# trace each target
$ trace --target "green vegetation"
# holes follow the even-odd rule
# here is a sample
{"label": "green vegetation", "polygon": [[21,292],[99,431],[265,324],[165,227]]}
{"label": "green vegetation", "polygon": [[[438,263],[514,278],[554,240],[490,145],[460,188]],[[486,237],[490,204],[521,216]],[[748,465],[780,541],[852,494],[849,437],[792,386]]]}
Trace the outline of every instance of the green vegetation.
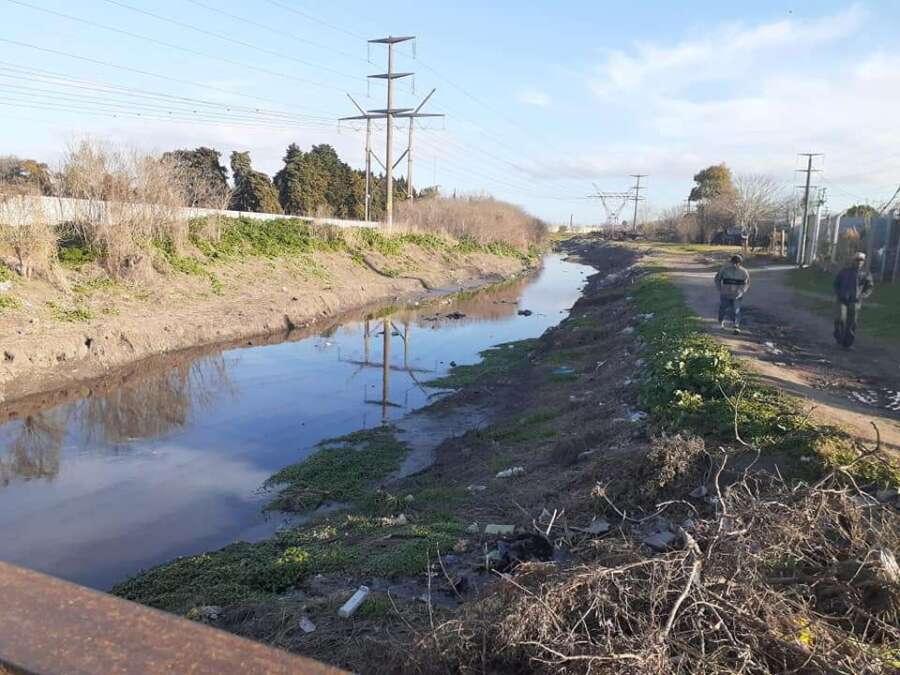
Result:
{"label": "green vegetation", "polygon": [[47,302],[46,306],[54,319],[61,322],[70,323],[87,322],[94,319],[93,314],[86,308],[77,306],[72,308],[64,308],[53,302]]}
{"label": "green vegetation", "polygon": [[398,469],[409,448],[396,440],[392,428],[383,426],[323,442],[317,452],[303,462],[286,467],[267,480],[266,487],[281,487],[281,491],[269,507],[276,510],[301,511],[313,509],[325,501],[358,502],[363,498],[374,483]]}
{"label": "green vegetation", "polygon": [[77,294],[82,295],[89,295],[98,291],[109,291],[116,288],[116,282],[108,277],[99,277],[82,282],[72,285],[72,291]]}
{"label": "green vegetation", "polygon": [[[205,605],[225,606],[244,601],[260,601],[299,586],[314,574],[343,573],[364,576],[394,576],[418,574],[424,570],[429,560],[434,560],[438,552],[448,552],[464,530],[463,523],[444,516],[424,514],[412,524],[400,525],[388,518],[344,514],[326,519],[314,525],[280,532],[268,540],[258,543],[237,543],[214,552],[181,558],[144,572],[115,587],[112,592],[124,598],[169,611],[184,613],[194,607]],[[369,610],[379,612],[379,603],[375,602]]]}
{"label": "green vegetation", "polygon": [[58,249],[57,255],[60,262],[63,266],[74,269],[78,269],[85,265],[96,261],[100,259],[101,255],[99,251],[93,248],[74,241],[62,241]]}
{"label": "green vegetation", "polygon": [[231,155],[231,166],[234,178],[234,189],[231,195],[229,206],[231,210],[272,213],[282,213],[282,208],[278,200],[278,195],[271,179],[264,173],[253,170],[249,152],[242,152],[234,151]]}
{"label": "green vegetation", "polygon": [[[900,283],[877,284],[872,296],[864,302],[860,318],[860,331],[865,335],[881,338],[895,339],[900,332]],[[814,268],[808,268],[801,270],[792,270],[789,274],[789,283],[803,295],[810,307],[819,313],[830,318],[834,313],[834,301],[832,285],[835,274]]]}
{"label": "green vegetation", "polygon": [[538,343],[538,339],[529,339],[497,345],[480,353],[482,359],[479,363],[471,365],[464,365],[453,367],[447,375],[425,382],[427,386],[438,388],[456,389],[476,383],[486,378],[495,379],[508,373],[527,362],[530,355]]}
{"label": "green vegetation", "polygon": [[0,295],[0,310],[6,310],[17,309],[21,307],[21,304],[19,300],[13,297],[5,295]]}
{"label": "green vegetation", "polygon": [[[734,440],[735,410],[737,406],[737,425],[744,440],[758,446],[764,453],[779,453],[793,460],[792,469],[804,474],[799,458],[805,456],[817,459],[820,468],[829,469],[846,465],[859,455],[851,440],[838,429],[816,426],[797,400],[758,383],[740,366],[728,349],[700,330],[678,289],[662,275],[654,274],[644,280],[635,293],[641,311],[655,315],[641,326],[641,333],[647,343],[646,354],[647,363],[640,393],[640,403],[660,426],[675,431],[685,429],[720,442]],[[900,485],[900,467],[867,459],[854,465],[851,470],[858,478],[886,485]]]}

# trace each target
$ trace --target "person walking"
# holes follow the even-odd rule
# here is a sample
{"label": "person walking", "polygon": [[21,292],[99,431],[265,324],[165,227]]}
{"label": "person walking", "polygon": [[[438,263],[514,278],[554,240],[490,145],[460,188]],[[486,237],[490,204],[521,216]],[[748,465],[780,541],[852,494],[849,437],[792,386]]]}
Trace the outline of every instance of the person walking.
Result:
{"label": "person walking", "polygon": [[730,263],[722,267],[715,277],[715,283],[720,295],[720,302],[718,314],[718,319],[721,327],[725,329],[725,320],[729,315],[733,323],[735,333],[740,333],[741,307],[742,299],[749,288],[750,280],[749,272],[743,266],[743,257],[737,254],[731,257]]}
{"label": "person walking", "polygon": [[860,252],[855,255],[853,262],[839,272],[834,280],[833,286],[837,301],[837,312],[835,320],[834,337],[839,346],[847,350],[851,349],[855,340],[862,300],[870,296],[874,288],[872,276],[865,270],[866,254]]}

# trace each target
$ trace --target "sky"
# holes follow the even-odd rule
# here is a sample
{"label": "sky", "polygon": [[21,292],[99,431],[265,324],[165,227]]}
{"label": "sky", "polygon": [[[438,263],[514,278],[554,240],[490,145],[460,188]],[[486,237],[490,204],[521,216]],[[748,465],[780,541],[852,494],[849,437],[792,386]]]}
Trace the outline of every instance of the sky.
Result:
{"label": "sky", "polygon": [[[433,87],[436,91],[422,111],[447,115],[418,122],[413,145],[415,186],[439,185],[444,193],[487,193],[518,204],[550,222],[597,223],[606,219],[598,200],[586,198],[597,191],[627,192],[636,173],[647,174],[641,218],[685,202],[695,172],[723,161],[737,174],[766,174],[791,191],[802,181],[800,152],[817,152],[813,184],[827,189],[827,206],[833,213],[857,202],[883,203],[900,184],[900,46],[896,40],[900,3],[889,0],[861,2],[761,0],[735,3],[649,0],[640,3],[511,1],[479,2],[256,0],[0,0],[0,152],[58,164],[67,147],[85,138],[157,152],[185,147],[212,146],[227,156],[234,150],[249,150],[256,168],[273,174],[280,168],[286,145],[329,143],[354,167],[364,166],[364,127],[356,122],[338,124],[337,118],[357,114],[348,92],[367,110],[386,107],[385,82],[366,77],[386,70],[387,49],[366,40],[391,35],[415,35],[417,40],[396,46],[395,69],[416,75],[396,82],[396,106],[415,107]],[[382,122],[372,132],[375,152],[384,161],[385,135]],[[398,122],[394,157],[407,149],[406,121]]]}

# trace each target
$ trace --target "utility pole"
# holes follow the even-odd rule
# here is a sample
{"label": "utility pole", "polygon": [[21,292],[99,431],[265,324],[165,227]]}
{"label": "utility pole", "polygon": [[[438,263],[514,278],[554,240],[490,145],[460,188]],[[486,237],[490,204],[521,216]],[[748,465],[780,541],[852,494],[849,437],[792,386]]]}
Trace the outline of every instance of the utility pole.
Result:
{"label": "utility pole", "polygon": [[809,207],[809,195],[811,187],[811,177],[813,172],[817,171],[812,168],[814,158],[824,155],[821,153],[800,153],[800,157],[807,157],[808,161],[806,170],[799,170],[806,173],[806,177],[804,189],[803,208],[803,218],[800,229],[800,239],[798,243],[798,267],[803,268],[805,263],[807,244],[807,238]]}
{"label": "utility pole", "polygon": [[813,237],[810,248],[811,253],[810,258],[810,262],[813,263],[817,257],[820,234],[821,222],[821,211],[826,202],[826,188],[819,188],[819,193],[816,205],[816,220],[815,227],[813,231]]}
{"label": "utility pole", "polygon": [[371,161],[372,157],[371,140],[372,119],[384,119],[386,116],[382,114],[370,113],[363,109],[351,95],[347,94],[348,97],[361,114],[361,115],[339,118],[339,121],[345,121],[366,120],[366,126],[365,169],[365,221],[370,222],[371,190]]}
{"label": "utility pole", "polygon": [[422,113],[421,111],[437,89],[433,89],[415,109],[410,112],[397,113],[397,117],[402,118],[408,118],[409,122],[407,150],[398,159],[395,166],[401,162],[405,154],[407,161],[407,200],[414,200],[414,195],[412,178],[413,176],[413,131],[416,118],[437,117],[444,117],[444,114],[434,113]]}
{"label": "utility pole", "polygon": [[634,194],[632,198],[634,201],[634,212],[632,224],[632,232],[636,231],[638,208],[638,202],[643,200],[640,196],[640,191],[647,188],[641,188],[641,179],[648,176],[645,174],[634,174],[630,176],[635,178],[636,182],[633,188]]}
{"label": "utility pole", "polygon": [[410,72],[395,73],[393,69],[394,65],[394,45],[415,39],[414,36],[397,37],[389,36],[384,38],[369,40],[369,44],[386,44],[388,49],[388,72],[368,76],[375,79],[383,79],[387,81],[387,107],[383,110],[375,110],[371,112],[384,114],[387,123],[386,134],[385,166],[386,176],[386,223],[388,231],[392,230],[393,220],[393,170],[394,166],[393,153],[393,119],[399,113],[410,112],[410,108],[393,108],[393,84],[394,80],[408,77],[414,74]]}

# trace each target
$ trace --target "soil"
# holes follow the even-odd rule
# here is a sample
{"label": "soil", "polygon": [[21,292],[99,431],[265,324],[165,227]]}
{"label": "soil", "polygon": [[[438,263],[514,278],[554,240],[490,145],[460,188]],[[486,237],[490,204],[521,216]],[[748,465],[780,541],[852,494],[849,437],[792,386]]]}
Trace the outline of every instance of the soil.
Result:
{"label": "soil", "polygon": [[319,253],[291,260],[246,259],[218,264],[214,270],[219,286],[212,286],[208,277],[174,273],[135,284],[89,283],[99,277],[96,270],[82,270],[80,282],[64,288],[44,281],[18,281],[11,291],[20,308],[0,310],[0,404],[84,382],[153,356],[262,336],[281,335],[353,310],[376,304],[412,302],[436,294],[454,292],[514,277],[526,271],[526,265],[517,258],[479,253],[466,254],[431,252],[409,244],[398,259],[370,253],[360,263],[343,254]]}
{"label": "soil", "polygon": [[833,320],[808,308],[806,298],[789,284],[787,275],[792,266],[763,257],[748,259],[752,285],[743,302],[742,333],[734,334],[728,322],[724,331],[717,324],[718,297],[713,284],[714,273],[726,262],[727,254],[691,254],[644,246],[651,263],[665,267],[709,332],[745,361],[764,381],[808,401],[813,417],[821,423],[843,427],[869,446],[877,442],[872,423],[877,425],[884,449],[900,454],[900,340],[888,342],[860,334],[852,351],[844,351],[833,342]]}

